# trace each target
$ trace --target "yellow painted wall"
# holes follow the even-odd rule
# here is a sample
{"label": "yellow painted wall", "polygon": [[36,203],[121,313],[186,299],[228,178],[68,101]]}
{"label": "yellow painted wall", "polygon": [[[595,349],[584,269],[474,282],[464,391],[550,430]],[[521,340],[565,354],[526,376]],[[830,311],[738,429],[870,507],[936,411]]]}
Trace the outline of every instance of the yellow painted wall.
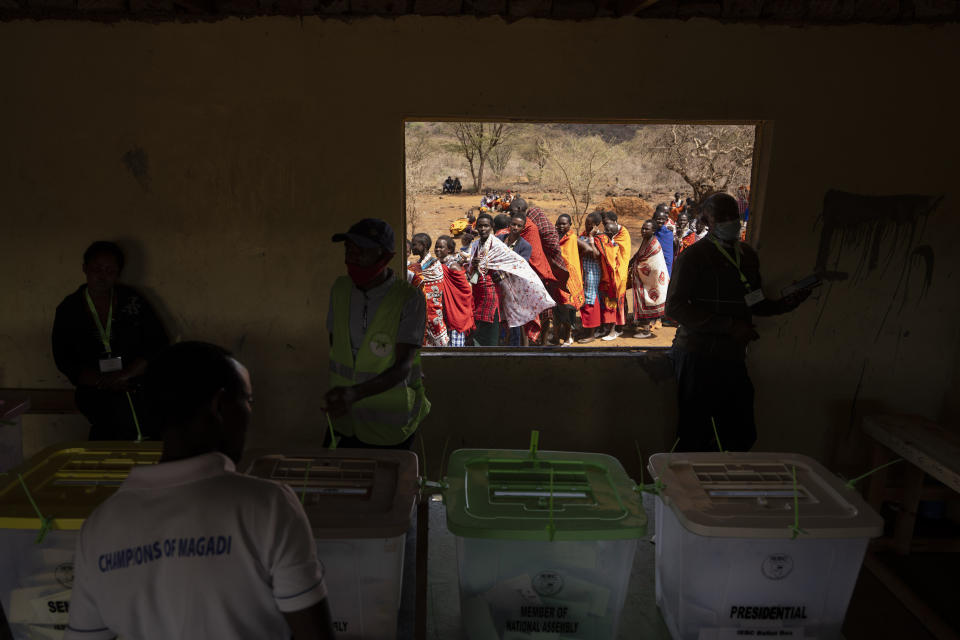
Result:
{"label": "yellow painted wall", "polygon": [[[362,216],[382,216],[401,228],[403,117],[631,118],[764,119],[773,123],[759,247],[770,292],[813,269],[819,233],[815,225],[826,189],[836,188],[867,194],[945,194],[944,202],[928,222],[923,239],[935,248],[936,269],[930,294],[919,301],[915,277],[907,304],[878,331],[898,268],[834,288],[828,306],[811,302],[790,317],[759,321],[762,336],[748,356],[758,391],[759,448],[799,450],[835,464],[857,460],[861,447],[853,419],[865,410],[896,410],[938,417],[950,387],[958,341],[957,260],[950,224],[957,219],[955,150],[960,142],[949,81],[960,62],[960,26],[804,28],[725,25],[708,21],[598,20],[584,23],[461,18],[337,21],[276,18],[193,24],[26,22],[0,23],[0,238],[0,386],[64,387],[48,349],[54,307],[81,282],[80,253],[93,238],[118,239],[131,253],[126,279],[159,300],[174,336],[215,341],[235,350],[253,372],[257,403],[253,445],[315,441],[320,427],[318,408],[325,385],[327,343],[324,324],[328,287],[342,269],[342,253],[328,238]],[[646,453],[671,445],[674,415],[671,379],[638,358],[426,359],[425,368],[435,413],[425,427],[434,461],[448,435],[453,446],[525,446],[529,428],[541,428],[544,448],[602,449],[618,454],[636,474],[634,439]],[[28,448],[77,430],[76,420],[27,417]],[[141,148],[148,168],[139,178],[124,164],[124,154]],[[512,83],[516,97],[482,91],[483,80]]]}

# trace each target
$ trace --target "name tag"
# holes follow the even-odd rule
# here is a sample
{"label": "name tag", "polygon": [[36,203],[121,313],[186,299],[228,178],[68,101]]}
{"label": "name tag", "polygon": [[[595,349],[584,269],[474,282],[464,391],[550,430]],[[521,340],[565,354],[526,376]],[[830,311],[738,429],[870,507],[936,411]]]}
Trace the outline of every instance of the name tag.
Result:
{"label": "name tag", "polygon": [[103,358],[99,360],[99,371],[102,373],[108,373],[122,370],[122,358],[118,356],[117,357],[107,358]]}
{"label": "name tag", "polygon": [[751,307],[763,301],[765,298],[762,290],[758,289],[745,294],[744,299],[748,307]]}

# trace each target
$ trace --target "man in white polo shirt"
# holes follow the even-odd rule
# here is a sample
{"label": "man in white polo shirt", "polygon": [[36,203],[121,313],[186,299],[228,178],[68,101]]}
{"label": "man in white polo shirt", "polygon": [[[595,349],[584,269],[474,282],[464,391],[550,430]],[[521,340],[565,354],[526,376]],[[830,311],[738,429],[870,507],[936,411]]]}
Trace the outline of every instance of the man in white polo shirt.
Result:
{"label": "man in white polo shirt", "polygon": [[234,464],[240,459],[251,414],[252,396],[248,371],[223,349],[206,343],[188,342],[174,345],[150,363],[144,382],[147,399],[163,426],[164,450],[159,465],[134,468],[122,486],[87,519],[80,534],[75,557],[75,580],[65,640],[136,639],[206,639],[334,639],[326,590],[309,522],[293,491],[286,485],[237,474]]}

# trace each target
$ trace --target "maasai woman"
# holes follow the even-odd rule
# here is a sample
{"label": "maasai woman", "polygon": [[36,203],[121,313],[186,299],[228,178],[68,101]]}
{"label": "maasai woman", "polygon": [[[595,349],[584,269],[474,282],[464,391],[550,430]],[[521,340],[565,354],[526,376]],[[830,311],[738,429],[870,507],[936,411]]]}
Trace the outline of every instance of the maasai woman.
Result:
{"label": "maasai woman", "polygon": [[602,319],[606,333],[602,339],[608,341],[616,339],[621,334],[626,321],[625,295],[629,273],[628,266],[631,247],[629,232],[617,222],[617,215],[613,212],[604,212],[604,233],[596,235],[594,240],[600,252],[601,261],[601,280],[599,288],[603,300]]}
{"label": "maasai woman", "polygon": [[492,217],[488,214],[480,214],[477,221],[478,239],[471,245],[470,280],[491,277],[496,287],[500,303],[500,310],[509,327],[519,327],[537,317],[539,313],[554,306],[555,302],[550,297],[536,273],[523,258],[505,246],[503,242],[492,234]]}
{"label": "maasai woman", "polygon": [[675,255],[677,255],[697,241],[698,238],[693,224],[690,224],[688,215],[685,211],[678,216],[678,226],[676,234]]}
{"label": "maasai woman", "polygon": [[576,315],[576,310],[584,305],[585,297],[581,272],[579,251],[576,235],[571,228],[573,222],[568,214],[562,214],[557,218],[556,225],[562,256],[566,265],[569,276],[567,283],[567,290],[559,289],[560,300],[554,310],[556,325],[556,341],[565,347],[573,343],[572,328]]}
{"label": "maasai woman", "polygon": [[642,241],[639,249],[630,261],[629,265],[634,295],[634,318],[638,325],[634,338],[650,338],[654,336],[650,331],[651,322],[663,315],[667,289],[670,284],[662,249],[654,233],[655,224],[651,221],[646,221],[641,228]]}
{"label": "maasai woman", "polygon": [[426,302],[426,322],[423,346],[445,346],[450,342],[443,314],[442,289],[443,272],[441,263],[434,257],[429,255],[430,238],[427,234],[417,233],[411,240],[411,253],[419,259],[407,265],[412,275],[410,283],[423,291]]}
{"label": "maasai woman", "polygon": [[601,336],[597,333],[601,326],[601,315],[602,302],[599,295],[599,286],[601,274],[599,250],[594,242],[594,237],[603,231],[601,223],[602,219],[599,212],[592,212],[584,218],[584,228],[577,240],[580,260],[583,276],[584,302],[580,310],[582,326],[585,334],[577,341],[583,344],[588,343]]}
{"label": "maasai woman", "polygon": [[444,315],[450,338],[449,346],[459,347],[466,346],[466,336],[476,327],[473,311],[472,287],[468,281],[463,267],[457,258],[453,239],[449,236],[441,236],[436,240],[435,253],[442,266],[443,274],[442,287]]}

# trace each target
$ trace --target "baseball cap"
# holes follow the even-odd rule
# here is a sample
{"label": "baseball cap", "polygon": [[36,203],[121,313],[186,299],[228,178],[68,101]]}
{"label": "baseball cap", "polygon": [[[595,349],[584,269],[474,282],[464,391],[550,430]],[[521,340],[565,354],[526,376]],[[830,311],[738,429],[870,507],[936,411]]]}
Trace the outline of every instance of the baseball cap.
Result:
{"label": "baseball cap", "polygon": [[349,239],[357,245],[363,248],[370,248],[379,247],[389,252],[394,252],[395,239],[394,232],[391,226],[385,220],[374,218],[365,218],[352,225],[347,233],[337,233],[332,236],[332,241],[339,242]]}

